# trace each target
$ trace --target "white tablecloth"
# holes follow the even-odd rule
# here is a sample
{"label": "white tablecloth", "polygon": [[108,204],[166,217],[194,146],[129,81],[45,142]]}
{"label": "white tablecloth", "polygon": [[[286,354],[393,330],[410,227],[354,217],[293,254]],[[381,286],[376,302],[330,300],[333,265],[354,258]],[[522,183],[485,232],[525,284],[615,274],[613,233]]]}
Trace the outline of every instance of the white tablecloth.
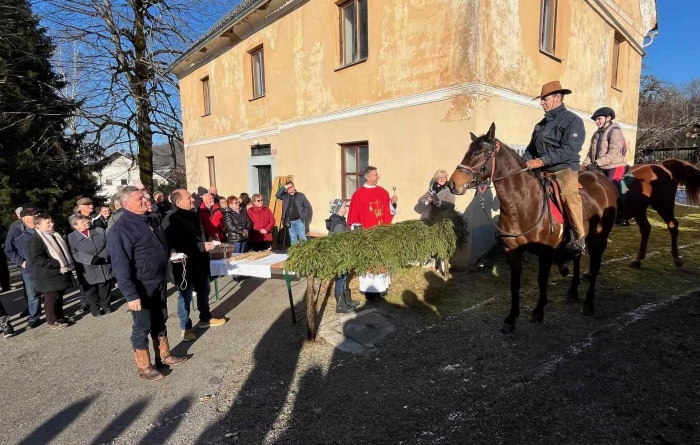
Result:
{"label": "white tablecloth", "polygon": [[262,278],[272,278],[272,272],[271,265],[285,261],[289,256],[285,254],[273,254],[266,257],[253,261],[241,261],[231,262],[228,260],[210,260],[210,271],[212,276],[237,275],[248,276]]}

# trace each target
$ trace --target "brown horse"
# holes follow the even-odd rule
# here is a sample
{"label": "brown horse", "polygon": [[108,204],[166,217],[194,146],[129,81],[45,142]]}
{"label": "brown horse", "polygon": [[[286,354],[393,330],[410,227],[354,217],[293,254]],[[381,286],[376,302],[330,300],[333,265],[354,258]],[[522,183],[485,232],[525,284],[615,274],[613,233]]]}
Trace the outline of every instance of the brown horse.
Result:
{"label": "brown horse", "polygon": [[630,172],[634,177],[625,196],[625,213],[627,219],[634,218],[639,227],[641,238],[640,246],[637,255],[631,262],[631,266],[637,268],[641,267],[642,260],[646,257],[647,246],[650,235],[651,227],[647,217],[647,210],[650,205],[656,211],[666,224],[671,236],[671,253],[675,266],[679,267],[683,265],[683,258],[679,255],[678,244],[678,230],[679,224],[675,217],[674,211],[677,189],[680,184],[685,186],[688,203],[692,205],[700,205],[700,169],[684,161],[673,159],[668,159],[656,164],[641,164],[631,167]]}
{"label": "brown horse", "polygon": [[[538,284],[539,288],[539,298],[530,318],[530,322],[542,322],[547,298],[548,280],[556,252],[561,252],[563,228],[557,221],[552,219],[547,211],[547,197],[543,187],[535,173],[528,171],[522,158],[495,137],[495,124],[492,124],[487,134],[477,137],[471,133],[472,142],[461,163],[451,176],[448,185],[453,194],[462,195],[469,188],[475,188],[482,192],[493,183],[500,202],[500,215],[497,229],[504,244],[511,272],[511,309],[500,332],[508,334],[513,332],[520,312],[519,301],[523,254],[527,251],[536,254],[539,260]],[[608,236],[614,224],[618,193],[612,182],[601,175],[586,171],[580,175],[579,181],[583,188],[580,192],[583,201],[584,219],[588,224],[586,240],[590,263],[591,280],[583,307],[583,314],[591,316],[594,312],[595,284],[607,243]],[[571,300],[577,300],[580,281],[580,256],[574,258],[574,275],[566,297]]]}

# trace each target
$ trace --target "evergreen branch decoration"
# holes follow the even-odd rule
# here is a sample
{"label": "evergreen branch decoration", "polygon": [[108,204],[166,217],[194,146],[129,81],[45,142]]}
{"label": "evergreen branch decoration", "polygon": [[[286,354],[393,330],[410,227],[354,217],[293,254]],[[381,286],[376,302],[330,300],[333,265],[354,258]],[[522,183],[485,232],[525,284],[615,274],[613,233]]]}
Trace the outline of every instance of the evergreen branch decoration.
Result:
{"label": "evergreen branch decoration", "polygon": [[371,229],[339,233],[327,237],[312,239],[291,247],[288,252],[289,256],[285,264],[287,270],[324,279],[328,279],[351,272],[355,272],[363,274],[369,271],[390,270],[401,268],[413,262],[425,261],[432,257],[443,259],[448,258],[454,254],[457,248],[465,245],[467,237],[466,223],[457,211],[442,212],[434,221],[411,220],[390,225],[380,226]]}

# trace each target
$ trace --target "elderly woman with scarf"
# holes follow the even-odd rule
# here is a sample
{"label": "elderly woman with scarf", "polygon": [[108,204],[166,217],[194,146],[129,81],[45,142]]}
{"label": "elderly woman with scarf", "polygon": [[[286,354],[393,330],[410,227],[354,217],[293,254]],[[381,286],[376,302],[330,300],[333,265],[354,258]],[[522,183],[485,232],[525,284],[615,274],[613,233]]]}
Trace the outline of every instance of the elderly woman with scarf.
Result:
{"label": "elderly woman with scarf", "polygon": [[34,217],[36,233],[28,242],[29,260],[33,267],[35,289],[44,294],[46,319],[49,327],[57,329],[65,328],[75,321],[71,318],[65,318],[63,311],[63,297],[66,290],[73,286],[72,277],[72,272],[74,265],[69,248],[61,235],[54,231],[54,223],[50,215],[40,214]]}

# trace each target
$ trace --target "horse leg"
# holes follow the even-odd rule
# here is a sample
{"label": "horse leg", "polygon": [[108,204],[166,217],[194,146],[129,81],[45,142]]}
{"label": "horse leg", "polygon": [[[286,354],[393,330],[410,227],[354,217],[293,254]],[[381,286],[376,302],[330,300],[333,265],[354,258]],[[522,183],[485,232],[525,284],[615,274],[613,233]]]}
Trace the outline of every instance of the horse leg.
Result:
{"label": "horse leg", "polygon": [[671,206],[663,209],[657,209],[658,214],[660,215],[666,224],[671,237],[671,254],[673,258],[674,265],[677,267],[683,266],[684,262],[683,258],[679,255],[678,242],[679,224],[675,217],[673,209],[673,202]]}
{"label": "horse leg", "polygon": [[595,310],[594,304],[595,294],[595,287],[598,275],[601,268],[602,256],[607,246],[607,237],[603,237],[602,239],[594,241],[591,245],[589,251],[590,265],[589,269],[590,277],[590,284],[583,304],[582,313],[583,315],[590,316],[594,314]]}
{"label": "horse leg", "polygon": [[[567,292],[566,299],[569,302],[575,302],[579,300],[578,292],[578,288],[581,282],[580,273],[580,266],[581,256],[574,256],[573,263],[574,269],[570,286]],[[587,275],[591,274],[589,272]]]}
{"label": "horse leg", "polygon": [[515,328],[515,322],[519,315],[519,299],[520,285],[522,270],[522,265],[523,249],[517,249],[507,253],[507,257],[511,273],[511,307],[509,315],[504,319],[504,323],[501,329],[502,334],[509,334],[513,332]]}
{"label": "horse leg", "polygon": [[538,253],[539,268],[538,275],[539,297],[538,302],[532,313],[530,320],[531,324],[535,322],[540,323],[543,321],[544,312],[544,308],[548,302],[547,294],[548,282],[554,256],[554,250],[549,248],[544,248]]}
{"label": "horse leg", "polygon": [[640,268],[642,261],[646,256],[647,247],[650,235],[651,228],[651,224],[649,223],[645,208],[645,211],[634,216],[636,222],[639,228],[640,233],[641,237],[640,246],[637,254],[635,259],[631,261],[631,266],[635,268]]}

